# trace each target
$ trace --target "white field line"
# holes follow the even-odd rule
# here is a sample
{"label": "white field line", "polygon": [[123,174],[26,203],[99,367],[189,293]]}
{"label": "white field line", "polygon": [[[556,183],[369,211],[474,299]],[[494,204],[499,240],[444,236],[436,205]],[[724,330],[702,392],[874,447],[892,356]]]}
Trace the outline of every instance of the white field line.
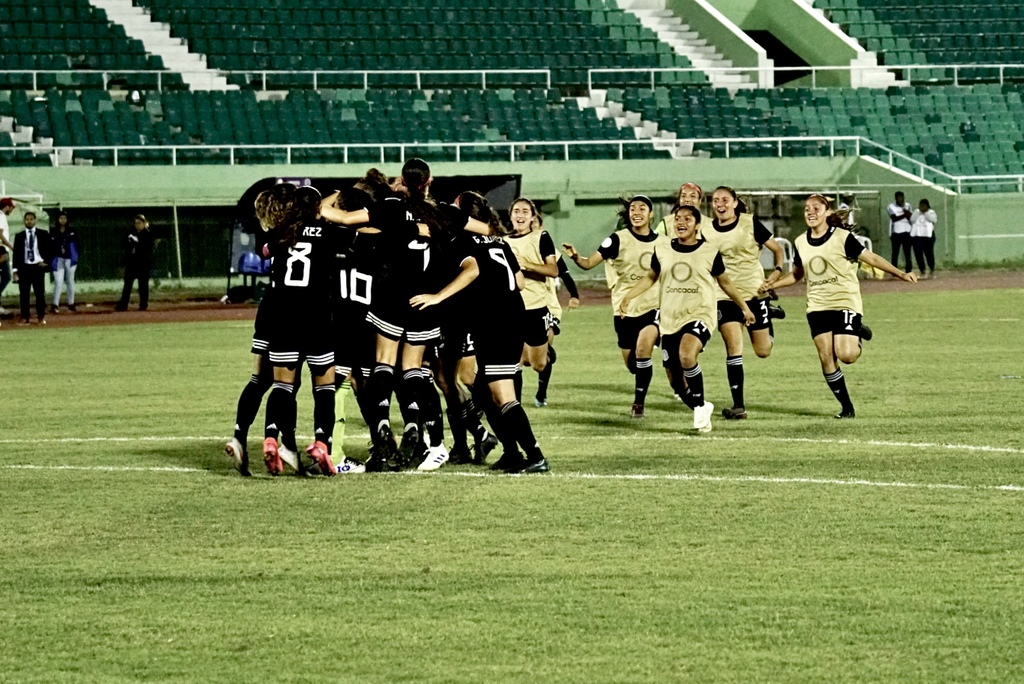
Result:
{"label": "white field line", "polygon": [[[591,436],[592,439],[633,441],[753,442],[798,443],[846,446],[868,446],[872,447],[945,450],[975,452],[1019,454],[1024,455],[1024,448],[961,444],[874,440],[836,439],[760,436],[741,437],[731,436],[679,434],[647,434],[633,433]],[[226,442],[225,436],[144,436],[140,437],[73,437],[30,439],[0,439],[0,443],[13,445],[59,443],[119,443],[142,442],[152,443],[169,442]],[[575,441],[582,438],[571,435],[541,435],[541,442],[570,440]],[[368,433],[346,434],[346,440],[369,440]],[[309,436],[298,435],[299,440],[313,439]]]}
{"label": "white field line", "polygon": [[[1024,492],[1024,485],[972,485],[945,483],[919,483],[896,481],[877,481],[858,479],[809,478],[805,477],[733,476],[721,476],[696,474],[602,474],[573,472],[528,476],[483,472],[454,472],[420,473],[413,470],[401,473],[386,473],[388,477],[403,476],[482,478],[518,478],[525,477],[533,479],[634,481],[638,482],[661,481],[696,482],[738,484],[810,485],[960,491],[991,491]],[[213,474],[210,470],[180,467],[80,466],[62,465],[45,466],[35,465],[1,465],[0,470],[130,472]]]}

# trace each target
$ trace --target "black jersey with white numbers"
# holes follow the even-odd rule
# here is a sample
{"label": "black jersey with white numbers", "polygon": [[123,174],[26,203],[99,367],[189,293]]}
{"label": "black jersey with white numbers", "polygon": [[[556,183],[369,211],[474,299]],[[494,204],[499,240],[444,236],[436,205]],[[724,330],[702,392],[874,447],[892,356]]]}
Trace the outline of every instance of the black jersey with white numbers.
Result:
{"label": "black jersey with white numbers", "polygon": [[274,290],[275,309],[286,314],[291,313],[306,314],[313,311],[329,311],[335,278],[336,228],[319,223],[311,223],[297,230],[295,243],[288,248],[278,247],[273,255],[271,271],[271,285]]}
{"label": "black jersey with white numbers", "polygon": [[336,265],[336,280],[332,289],[335,305],[334,310],[341,320],[346,321],[364,318],[372,303],[374,290],[381,278],[384,259],[382,237],[376,234],[360,233],[353,230],[341,229],[336,245],[335,261]]}
{"label": "black jersey with white numbers", "polygon": [[516,275],[521,269],[514,253],[503,238],[464,233],[453,244],[461,262],[470,257],[475,259],[480,274],[467,289],[467,302],[471,317],[477,317],[481,320],[492,321],[496,319],[512,320],[518,322],[524,307],[523,301],[516,283]]}

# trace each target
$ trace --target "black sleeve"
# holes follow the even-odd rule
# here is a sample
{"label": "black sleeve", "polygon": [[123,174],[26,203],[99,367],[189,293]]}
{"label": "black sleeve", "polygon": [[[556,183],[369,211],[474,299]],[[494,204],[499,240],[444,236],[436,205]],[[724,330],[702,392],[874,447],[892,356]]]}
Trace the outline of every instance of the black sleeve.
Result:
{"label": "black sleeve", "polygon": [[720,276],[724,274],[726,269],[724,262],[720,253],[716,253],[712,266],[711,271],[711,275],[715,277]]}
{"label": "black sleeve", "polygon": [[466,211],[453,204],[444,203],[439,205],[440,210],[444,216],[446,220],[454,230],[463,230],[466,226],[470,217]]}
{"label": "black sleeve", "polygon": [[571,298],[579,298],[579,293],[574,280],[571,275],[563,258],[559,257],[557,263],[559,270],[559,276]]}
{"label": "black sleeve", "polygon": [[652,255],[651,265],[650,267],[652,271],[656,274],[660,276],[661,270],[660,262],[657,256],[656,250]]}
{"label": "black sleeve", "polygon": [[505,255],[506,261],[514,276],[522,270],[518,260],[507,243],[502,242],[502,248]]}
{"label": "black sleeve", "polygon": [[617,258],[619,251],[619,238],[617,233],[613,233],[602,242],[597,251],[606,260],[611,260]]}
{"label": "black sleeve", "polygon": [[857,261],[865,248],[851,232],[847,237],[844,247],[847,258],[851,261]]}
{"label": "black sleeve", "polygon": [[546,259],[548,257],[557,255],[553,241],[548,232],[542,230],[539,242],[539,249],[542,259]]}
{"label": "black sleeve", "polygon": [[798,250],[794,249],[793,262],[793,269],[802,268],[802,261]]}
{"label": "black sleeve", "polygon": [[761,246],[774,236],[757,218],[753,218],[753,230],[756,243]]}

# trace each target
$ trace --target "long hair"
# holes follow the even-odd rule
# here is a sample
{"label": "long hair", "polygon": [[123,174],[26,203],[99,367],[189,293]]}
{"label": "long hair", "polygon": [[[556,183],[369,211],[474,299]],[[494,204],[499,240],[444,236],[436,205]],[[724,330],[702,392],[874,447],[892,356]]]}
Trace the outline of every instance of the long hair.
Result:
{"label": "long hair", "polygon": [[618,200],[621,205],[621,209],[617,212],[617,216],[621,219],[624,225],[628,228],[632,227],[630,219],[630,208],[633,202],[641,202],[646,203],[650,210],[650,216],[648,222],[648,227],[654,222],[653,203],[649,198],[643,195],[636,195],[629,198],[619,196]]}
{"label": "long hair", "polygon": [[826,225],[833,228],[846,228],[846,222],[850,212],[846,209],[838,210],[833,209],[833,203],[831,199],[821,193],[817,193],[809,196],[807,201],[816,198],[825,204],[827,211],[830,212],[826,217]]}
{"label": "long hair", "polygon": [[458,205],[471,217],[489,225],[494,235],[506,235],[507,231],[497,215],[484,196],[479,193],[471,191],[467,191],[460,194],[457,199]]}
{"label": "long hair", "polygon": [[270,199],[268,203],[267,215],[271,229],[271,233],[268,243],[272,254],[280,254],[295,245],[298,232],[304,222],[299,211],[296,210],[296,187],[290,183],[281,183],[274,186],[270,191]]}

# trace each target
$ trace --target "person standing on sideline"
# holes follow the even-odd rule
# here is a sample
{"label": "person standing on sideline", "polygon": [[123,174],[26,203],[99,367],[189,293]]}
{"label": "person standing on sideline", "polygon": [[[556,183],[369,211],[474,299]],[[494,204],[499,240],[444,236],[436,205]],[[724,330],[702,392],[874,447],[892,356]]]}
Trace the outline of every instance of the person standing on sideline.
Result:
{"label": "person standing on sideline", "polygon": [[[911,218],[911,239],[921,279],[933,277],[935,265],[934,250],[935,239],[934,230],[938,219],[936,212],[931,209],[928,199],[920,199],[919,208],[915,210]],[[925,260],[927,260],[928,274],[925,273]]]}
{"label": "person standing on sideline", "polygon": [[49,250],[50,246],[50,239],[47,231],[36,228],[36,213],[29,211],[24,213],[23,219],[25,230],[16,236],[13,247],[14,259],[14,279],[19,283],[21,316],[21,324],[30,324],[30,299],[33,288],[35,292],[37,318],[40,325],[45,325],[46,304],[45,295],[45,272],[50,260]]}
{"label": "person standing on sideline", "polygon": [[[7,286],[11,281],[11,267],[10,263],[13,246],[10,241],[9,226],[7,218],[16,206],[10,197],[0,198],[0,304],[2,304],[2,295]],[[0,314],[7,314],[6,310],[0,305]]]}
{"label": "person standing on sideline", "polygon": [[133,230],[127,234],[125,242],[125,260],[124,283],[121,298],[116,307],[116,311],[127,311],[133,283],[137,278],[140,301],[140,312],[148,309],[149,281],[153,256],[153,238],[148,221],[144,215],[140,214],[135,217]]}
{"label": "person standing on sideline", "polygon": [[912,215],[911,206],[905,202],[904,193],[897,191],[894,197],[894,202],[888,206],[887,211],[890,220],[889,231],[892,247],[892,257],[891,262],[894,266],[899,267],[899,253],[902,248],[905,264],[904,272],[913,272],[913,266],[911,260],[911,219]]}
{"label": "person standing on sideline", "polygon": [[77,234],[71,226],[66,212],[61,210],[57,217],[57,225],[51,233],[52,248],[51,250],[53,258],[51,265],[54,277],[54,288],[53,301],[50,311],[55,314],[59,312],[60,298],[64,284],[67,283],[67,302],[69,311],[76,312],[74,281],[75,273],[81,249]]}
{"label": "person standing on sideline", "polygon": [[911,271],[904,273],[881,257],[865,249],[855,236],[843,227],[845,216],[832,210],[828,197],[815,193],[806,200],[804,214],[807,231],[794,239],[795,254],[793,270],[773,283],[764,283],[760,290],[779,289],[793,285],[806,277],[807,319],[826,383],[840,404],[841,409],[835,419],[852,419],[856,414],[839,363],[852,364],[862,355],[862,340],[871,339],[872,333],[862,322],[863,309],[858,274],[859,263],[863,262],[907,282],[916,283],[918,277]]}

